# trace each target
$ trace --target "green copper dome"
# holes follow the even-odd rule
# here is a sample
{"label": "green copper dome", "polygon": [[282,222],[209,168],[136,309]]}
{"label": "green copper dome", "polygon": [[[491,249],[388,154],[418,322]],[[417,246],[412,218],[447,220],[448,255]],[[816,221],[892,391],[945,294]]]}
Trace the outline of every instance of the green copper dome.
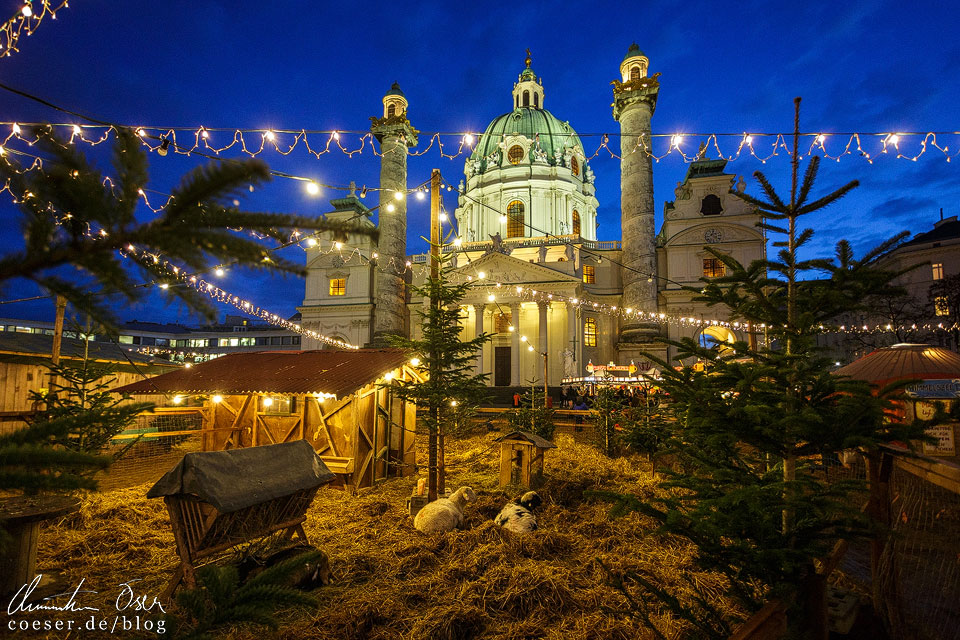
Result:
{"label": "green copper dome", "polygon": [[397,82],[394,82],[391,87],[391,89],[384,96],[398,95],[397,96],[405,97]]}
{"label": "green copper dome", "polygon": [[624,61],[632,57],[641,56],[647,57],[645,55],[636,43],[633,43],[629,48],[623,59]]}
{"label": "green copper dome", "polygon": [[[583,153],[583,146],[575,131],[566,123],[562,122],[547,110],[530,107],[520,107],[511,112],[500,115],[489,124],[471,155],[471,159],[480,159],[499,150],[499,145],[506,136],[521,135],[535,141],[531,148],[531,155],[524,164],[528,164],[534,159],[534,153],[538,148],[544,152],[549,164],[556,164],[556,150],[562,148],[579,148]],[[539,135],[539,148],[537,141]]]}

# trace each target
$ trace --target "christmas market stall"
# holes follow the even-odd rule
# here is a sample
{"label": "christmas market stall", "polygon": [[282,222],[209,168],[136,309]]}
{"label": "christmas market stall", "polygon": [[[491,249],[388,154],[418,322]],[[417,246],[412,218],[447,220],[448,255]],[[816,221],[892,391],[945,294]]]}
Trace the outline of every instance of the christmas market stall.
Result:
{"label": "christmas market stall", "polygon": [[217,451],[304,440],[311,444],[329,469],[337,475],[348,490],[372,485],[376,479],[413,473],[415,461],[414,437],[416,406],[400,400],[378,384],[394,379],[418,379],[418,373],[408,362],[408,354],[396,349],[335,350],[236,353],[121,388],[132,395],[166,393],[179,405],[197,405],[203,416],[203,451]]}
{"label": "christmas market stall", "polygon": [[[947,349],[923,344],[899,344],[879,349],[839,369],[834,373],[866,381],[881,387],[894,382],[905,380],[917,381],[905,388],[903,399],[898,402],[900,409],[898,417],[910,421],[915,418],[928,419],[934,417],[937,402],[948,412],[960,397],[960,355]],[[947,423],[931,427],[927,432],[936,439],[936,443],[923,443],[923,454],[937,456],[956,456],[957,423]]]}

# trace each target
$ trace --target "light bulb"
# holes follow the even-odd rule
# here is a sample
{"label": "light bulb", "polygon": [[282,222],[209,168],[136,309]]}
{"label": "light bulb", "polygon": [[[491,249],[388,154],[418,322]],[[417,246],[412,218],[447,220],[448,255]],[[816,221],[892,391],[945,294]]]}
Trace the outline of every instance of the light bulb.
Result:
{"label": "light bulb", "polygon": [[459,237],[454,239],[453,244],[454,246],[459,247],[462,245],[462,241]]}
{"label": "light bulb", "polygon": [[399,200],[397,201],[403,200],[404,196],[403,192],[399,191],[395,191],[397,192],[394,192],[394,199]]}
{"label": "light bulb", "polygon": [[394,207],[393,203],[389,203],[388,205],[387,203],[386,210],[389,212],[394,212],[395,210],[395,205]]}
{"label": "light bulb", "polygon": [[13,134],[20,135],[21,131],[21,130],[20,126],[16,123],[15,122],[12,126],[12,130]]}
{"label": "light bulb", "polygon": [[188,362],[184,364],[184,368],[191,368],[193,364]]}
{"label": "light bulb", "polygon": [[474,138],[475,137],[470,134],[466,134],[464,137],[464,142],[468,145],[472,145],[474,142]]}
{"label": "light bulb", "polygon": [[824,134],[819,134],[816,139],[818,143],[822,143],[821,144],[825,141],[826,137]]}
{"label": "light bulb", "polygon": [[448,214],[444,212],[443,212],[438,215],[440,222],[444,222],[448,221]]}
{"label": "light bulb", "polygon": [[521,336],[520,338],[521,342],[527,342],[527,337],[525,336]]}
{"label": "light bulb", "polygon": [[78,125],[73,125],[72,129],[73,133],[73,135],[80,135],[83,133]]}
{"label": "light bulb", "polygon": [[392,380],[394,378],[394,374],[391,370],[391,372],[387,372],[384,376],[384,379],[388,381]]}
{"label": "light bulb", "polygon": [[161,283],[158,287],[164,290],[165,290],[169,288],[169,284],[165,283]]}
{"label": "light bulb", "polygon": [[173,399],[173,403],[178,405],[182,403],[183,399],[184,398],[180,395],[176,395]]}
{"label": "light bulb", "polygon": [[495,300],[496,299],[494,294],[490,294],[487,299],[488,299],[489,302],[494,302]]}
{"label": "light bulb", "polygon": [[33,11],[31,5],[28,3],[22,7],[21,11],[23,16],[29,18],[33,16]]}
{"label": "light bulb", "polygon": [[342,243],[338,241],[339,242],[335,242],[334,245],[335,249],[338,250],[338,251],[342,249]]}
{"label": "light bulb", "polygon": [[890,134],[888,137],[888,141],[890,144],[897,145],[899,141],[899,136],[896,134]]}
{"label": "light bulb", "polygon": [[263,400],[263,406],[266,407],[271,407],[273,404],[273,398],[271,397],[265,397]]}
{"label": "light bulb", "polygon": [[508,220],[507,216],[505,215],[501,215],[499,218],[499,220],[501,224],[506,224]]}
{"label": "light bulb", "polygon": [[214,395],[213,395],[211,399],[213,403],[219,403],[223,401],[223,396],[218,394]]}
{"label": "light bulb", "polygon": [[528,351],[531,351],[531,353],[534,349],[535,348],[531,345],[528,345]]}
{"label": "light bulb", "polygon": [[422,191],[417,191],[416,194],[416,198],[419,200],[424,200],[425,198],[425,193]]}
{"label": "light bulb", "polygon": [[334,139],[339,141],[340,137],[340,136],[339,132],[335,131],[333,133],[333,137]]}
{"label": "light bulb", "polygon": [[208,139],[209,137],[209,132],[205,130],[201,131],[201,137],[205,139]]}
{"label": "light bulb", "polygon": [[671,146],[678,148],[679,148],[679,146],[683,141],[684,137],[682,135],[678,134],[673,136],[671,142]]}
{"label": "light bulb", "polygon": [[316,239],[311,237],[306,239],[306,243],[308,247],[314,247],[319,243]]}
{"label": "light bulb", "polygon": [[222,268],[219,267],[215,269],[215,275],[218,277],[223,277],[225,272]]}
{"label": "light bulb", "polygon": [[518,286],[516,287],[516,291],[518,294],[522,293],[523,289],[523,287],[522,286]]}
{"label": "light bulb", "polygon": [[747,135],[745,138],[745,143],[749,145],[752,144],[753,139],[751,135]]}
{"label": "light bulb", "polygon": [[166,156],[168,152],[170,145],[170,140],[167,138],[163,138],[161,143],[157,149],[157,153],[161,156]]}
{"label": "light bulb", "polygon": [[452,407],[456,407],[458,404],[459,403],[455,400],[451,400],[450,402],[450,406]]}
{"label": "light bulb", "polygon": [[410,364],[415,367],[419,366],[421,364],[421,360],[419,358],[415,357],[410,360]]}
{"label": "light bulb", "polygon": [[308,194],[313,195],[318,195],[320,192],[320,186],[315,182],[311,181],[307,183],[305,188]]}
{"label": "light bulb", "polygon": [[267,130],[264,134],[264,138],[265,138],[270,141],[274,141],[276,137],[273,131]]}
{"label": "light bulb", "polygon": [[483,271],[481,271],[477,273],[479,279],[483,279],[486,277],[486,273]]}

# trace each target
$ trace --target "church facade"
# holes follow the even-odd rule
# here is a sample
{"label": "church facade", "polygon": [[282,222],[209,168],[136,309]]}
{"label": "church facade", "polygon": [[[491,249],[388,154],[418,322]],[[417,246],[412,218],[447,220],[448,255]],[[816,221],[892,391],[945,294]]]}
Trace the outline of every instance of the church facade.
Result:
{"label": "church facade", "polygon": [[[663,211],[663,224],[655,231],[651,159],[636,142],[648,139],[659,90],[659,74],[648,76],[648,58],[634,45],[627,52],[614,85],[614,117],[621,123],[621,239],[596,238],[598,198],[613,194],[598,194],[584,148],[575,130],[544,107],[544,85],[531,68],[529,54],[510,95],[511,110],[493,119],[466,160],[454,214],[459,242],[447,249],[457,274],[475,284],[463,304],[464,337],[493,333],[477,360],[477,372],[488,373],[491,386],[517,386],[531,383],[559,385],[564,377],[585,376],[587,364],[634,364],[646,370],[644,351],[666,359],[672,355],[656,338],[694,337],[709,343],[751,338],[727,326],[696,326],[678,321],[680,317],[725,320],[722,310],[707,308],[683,288],[722,274],[725,266],[705,249],[710,246],[745,263],[764,257],[765,238],[756,227],[758,213],[735,195],[745,184],[726,172],[723,159],[692,162]],[[421,284],[428,256],[405,255],[405,200],[394,195],[406,192],[406,149],[416,144],[416,133],[407,118],[407,101],[396,85],[385,97],[383,117],[371,119],[382,148],[379,241],[358,237],[341,239],[359,259],[346,259],[328,246],[338,240],[328,237],[307,251],[307,292],[300,310],[304,327],[357,344],[369,344],[385,333],[419,334],[419,315],[427,301],[410,297],[408,284]],[[368,208],[353,194],[332,202],[335,210],[327,217],[372,225]]]}

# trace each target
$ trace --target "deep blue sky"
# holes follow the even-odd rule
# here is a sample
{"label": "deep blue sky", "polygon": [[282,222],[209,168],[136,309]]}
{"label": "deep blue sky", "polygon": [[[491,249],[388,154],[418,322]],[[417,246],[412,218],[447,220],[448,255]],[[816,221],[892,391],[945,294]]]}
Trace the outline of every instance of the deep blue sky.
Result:
{"label": "deep blue sky", "polygon": [[[409,98],[411,122],[424,132],[481,132],[492,118],[511,109],[511,87],[522,67],[525,48],[532,49],[534,70],[544,79],[546,108],[584,134],[619,131],[611,113],[611,81],[628,46],[635,40],[649,57],[651,72],[663,73],[653,133],[687,133],[683,149],[695,152],[698,142],[690,133],[790,132],[793,97],[803,96],[801,130],[828,132],[958,131],[959,13],[950,2],[818,2],[472,3],[280,3],[213,1],[116,2],[76,0],[53,21],[45,20],[34,36],[21,39],[20,52],[0,60],[1,81],[80,112],[131,125],[249,128],[367,130],[370,116],[381,114],[381,95],[397,80]],[[855,155],[822,164],[818,193],[858,178],[861,188],[810,221],[819,231],[812,249],[822,255],[844,236],[860,251],[901,230],[927,231],[943,209],[946,216],[960,214],[960,156],[949,162],[935,149],[914,162],[880,156],[872,166]],[[349,158],[338,152],[315,159],[300,148],[286,158],[270,151],[260,156],[275,168],[333,184],[376,184],[379,160],[369,152]],[[303,299],[303,283],[299,279],[232,273],[225,287],[286,315]],[[319,214],[336,192],[310,199],[296,182],[277,179],[245,200],[245,208]],[[603,154],[591,162],[596,172],[602,239],[619,238],[619,162]],[[0,122],[74,122],[74,118],[0,91]],[[456,184],[462,175],[463,159],[443,159],[435,148],[410,162],[410,184],[426,181],[433,166]],[[188,313],[158,295],[135,307],[119,310],[122,319],[192,321]],[[654,165],[657,219],[687,169],[676,155]],[[163,192],[201,159],[151,156],[152,187]],[[17,247],[16,209],[0,194],[0,248]],[[428,208],[411,201],[408,252],[422,251]],[[0,316],[50,318],[52,304],[0,305]],[[761,168],[784,192],[789,188],[789,160],[783,152]],[[761,164],[744,158],[728,164],[727,172],[750,176]],[[35,293],[28,284],[6,283],[0,298],[11,299]],[[919,151],[919,137],[904,137],[900,150],[911,155]],[[0,0],[0,16],[13,15],[20,3]],[[960,147],[960,135],[940,138],[953,155]],[[847,136],[832,136],[826,143],[832,153],[847,143]],[[588,154],[599,145],[599,136],[582,137]],[[726,137],[720,147],[732,153],[738,140]],[[871,153],[881,147],[878,139],[863,140]],[[356,146],[357,136],[344,136],[345,146]],[[748,192],[757,193],[756,181],[748,178]],[[454,148],[458,136],[443,137]]]}

